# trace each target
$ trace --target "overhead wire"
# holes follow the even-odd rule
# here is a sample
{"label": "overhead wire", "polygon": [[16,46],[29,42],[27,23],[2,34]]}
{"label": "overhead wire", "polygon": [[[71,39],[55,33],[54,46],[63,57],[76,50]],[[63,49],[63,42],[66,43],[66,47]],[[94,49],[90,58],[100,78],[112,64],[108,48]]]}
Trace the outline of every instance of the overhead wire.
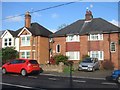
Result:
{"label": "overhead wire", "polygon": [[[59,7],[67,5],[78,2],[79,1],[81,0],[77,0],[77,1],[65,3],[53,6],[45,8],[42,9],[29,12],[29,13],[33,14],[32,13],[43,11],[50,9]],[[21,16],[25,15],[26,14],[22,14],[14,16],[13,16],[2,19],[3,20],[9,19]]]}

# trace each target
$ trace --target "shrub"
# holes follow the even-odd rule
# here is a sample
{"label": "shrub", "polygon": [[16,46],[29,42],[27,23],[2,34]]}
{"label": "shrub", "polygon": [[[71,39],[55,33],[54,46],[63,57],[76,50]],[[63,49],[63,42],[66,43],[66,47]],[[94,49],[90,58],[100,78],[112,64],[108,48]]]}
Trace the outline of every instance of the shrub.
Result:
{"label": "shrub", "polygon": [[113,65],[112,61],[108,60],[106,60],[102,62],[102,65],[103,69],[109,70],[113,70],[114,69],[114,65]]}
{"label": "shrub", "polygon": [[5,47],[7,48],[2,48],[2,62],[3,64],[11,60],[12,59],[18,58],[19,54],[15,49],[14,51],[14,47]]}
{"label": "shrub", "polygon": [[57,65],[58,64],[60,63],[58,62],[64,62],[62,63],[67,64],[68,57],[60,54],[61,55],[56,55],[53,57]]}

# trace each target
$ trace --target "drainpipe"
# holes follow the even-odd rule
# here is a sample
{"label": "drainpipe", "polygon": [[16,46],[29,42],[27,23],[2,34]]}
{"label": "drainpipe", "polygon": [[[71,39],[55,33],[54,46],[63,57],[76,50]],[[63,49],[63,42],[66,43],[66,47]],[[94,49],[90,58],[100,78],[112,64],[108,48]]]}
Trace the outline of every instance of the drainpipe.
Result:
{"label": "drainpipe", "polygon": [[109,50],[110,62],[111,60],[111,55],[112,57],[111,52],[111,44],[110,46],[111,42],[110,32],[109,35],[109,41],[108,39],[109,43]]}

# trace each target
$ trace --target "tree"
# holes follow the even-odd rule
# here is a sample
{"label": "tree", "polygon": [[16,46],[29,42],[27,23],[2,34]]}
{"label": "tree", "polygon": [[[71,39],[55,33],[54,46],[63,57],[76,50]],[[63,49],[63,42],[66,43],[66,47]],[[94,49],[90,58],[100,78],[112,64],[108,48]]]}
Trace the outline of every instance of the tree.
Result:
{"label": "tree", "polygon": [[67,26],[69,26],[67,24],[63,24],[59,26],[58,25],[58,30],[62,29]]}
{"label": "tree", "polygon": [[61,55],[56,55],[53,57],[57,65],[58,64],[60,63],[58,62],[64,62],[62,63],[67,64],[68,57],[60,54]]}
{"label": "tree", "polygon": [[18,54],[17,50],[14,49],[14,47],[5,47],[7,48],[2,48],[2,63],[5,63],[12,59],[18,58],[19,54]]}

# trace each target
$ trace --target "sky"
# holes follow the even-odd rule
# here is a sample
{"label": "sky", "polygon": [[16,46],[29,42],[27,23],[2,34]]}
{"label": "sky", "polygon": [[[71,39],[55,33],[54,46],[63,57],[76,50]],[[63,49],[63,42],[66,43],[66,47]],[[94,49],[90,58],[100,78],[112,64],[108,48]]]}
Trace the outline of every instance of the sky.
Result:
{"label": "sky", "polygon": [[[96,18],[102,18],[116,25],[118,25],[118,6],[118,2],[82,2],[78,1],[80,2],[73,3],[66,5],[46,10],[33,13],[31,13],[31,21],[32,23],[36,22],[45,27],[51,31],[54,32],[58,30],[58,27],[64,24],[68,24],[67,25],[71,24],[76,21],[80,19],[85,19],[85,15],[86,11],[87,8],[92,11],[93,17]],[[24,14],[28,11],[30,11],[30,12],[47,8],[58,5],[66,3],[69,3],[67,2],[2,2],[2,21],[1,19],[2,25],[2,30],[7,30],[7,29],[15,31],[24,26],[24,15],[13,18],[11,18],[10,17],[19,15]],[[10,18],[10,19],[6,19],[6,18]]]}

